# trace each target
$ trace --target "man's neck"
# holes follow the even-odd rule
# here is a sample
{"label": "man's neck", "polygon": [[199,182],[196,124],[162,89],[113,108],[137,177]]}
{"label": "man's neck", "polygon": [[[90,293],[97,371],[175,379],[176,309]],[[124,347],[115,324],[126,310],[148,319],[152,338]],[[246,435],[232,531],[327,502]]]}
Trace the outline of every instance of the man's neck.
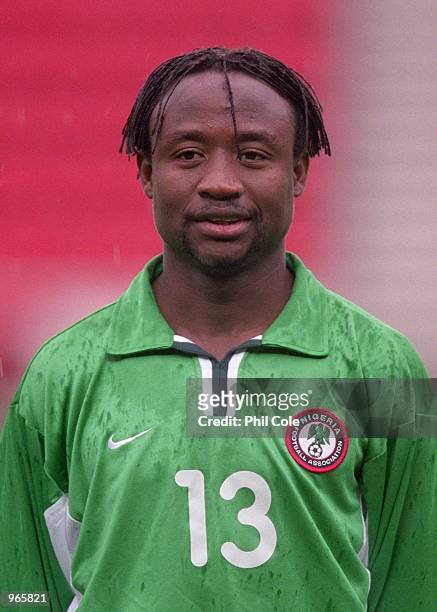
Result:
{"label": "man's neck", "polygon": [[174,332],[190,339],[216,357],[220,359],[234,347],[251,338],[264,332],[277,317],[290,297],[294,278],[293,273],[286,267],[285,253],[281,252],[264,259],[260,264],[233,276],[222,278],[208,275],[189,264],[169,254],[164,254],[163,272],[152,284],[157,303],[164,317]]}

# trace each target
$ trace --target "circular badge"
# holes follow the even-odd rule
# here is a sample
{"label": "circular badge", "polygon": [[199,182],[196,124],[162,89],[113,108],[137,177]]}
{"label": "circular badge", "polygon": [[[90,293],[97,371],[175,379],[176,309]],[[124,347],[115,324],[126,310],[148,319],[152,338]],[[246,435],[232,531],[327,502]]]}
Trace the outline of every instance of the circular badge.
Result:
{"label": "circular badge", "polygon": [[326,472],[337,468],[342,462],[347,452],[349,440],[343,423],[336,414],[324,408],[310,408],[304,410],[293,417],[293,424],[287,428],[286,437],[286,443],[288,450],[295,461],[301,466],[313,472]]}

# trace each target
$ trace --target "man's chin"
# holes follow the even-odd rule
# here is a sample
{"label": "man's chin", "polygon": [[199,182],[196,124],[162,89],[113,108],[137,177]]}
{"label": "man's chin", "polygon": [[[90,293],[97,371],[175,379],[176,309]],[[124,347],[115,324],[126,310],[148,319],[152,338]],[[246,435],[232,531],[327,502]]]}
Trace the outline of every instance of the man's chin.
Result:
{"label": "man's chin", "polygon": [[241,253],[231,252],[230,248],[228,253],[198,252],[191,250],[190,254],[193,262],[204,274],[217,278],[228,278],[239,274],[247,269],[256,258],[253,249],[248,249]]}

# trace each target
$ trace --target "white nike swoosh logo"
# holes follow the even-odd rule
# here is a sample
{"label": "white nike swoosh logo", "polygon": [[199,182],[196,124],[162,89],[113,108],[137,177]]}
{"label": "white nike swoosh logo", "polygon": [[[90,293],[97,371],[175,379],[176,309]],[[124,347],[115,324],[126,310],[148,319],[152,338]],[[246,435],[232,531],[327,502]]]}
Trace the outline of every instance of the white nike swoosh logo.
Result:
{"label": "white nike swoosh logo", "polygon": [[152,427],[148,429],[135,435],[118,441],[114,441],[113,438],[113,433],[108,440],[108,448],[112,450],[123,446],[151,431],[153,429]]}

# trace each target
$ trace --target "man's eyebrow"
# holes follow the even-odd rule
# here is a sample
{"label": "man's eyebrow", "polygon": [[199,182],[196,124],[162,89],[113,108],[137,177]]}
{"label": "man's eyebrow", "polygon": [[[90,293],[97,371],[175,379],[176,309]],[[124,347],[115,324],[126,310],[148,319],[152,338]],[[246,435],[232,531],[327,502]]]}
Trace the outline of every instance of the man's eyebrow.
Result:
{"label": "man's eyebrow", "polygon": [[170,133],[166,137],[166,141],[170,144],[176,144],[183,141],[197,141],[202,142],[206,140],[206,136],[205,133],[199,130],[177,130]]}
{"label": "man's eyebrow", "polygon": [[[177,130],[168,134],[167,134],[165,139],[169,145],[177,144],[184,141],[190,141],[205,142],[208,138],[208,134],[201,130]],[[237,141],[239,144],[244,142],[257,141],[263,142],[267,144],[274,145],[277,143],[277,137],[273,134],[265,130],[237,130]]]}
{"label": "man's eyebrow", "polygon": [[273,134],[267,131],[263,130],[247,130],[241,131],[237,129],[237,140],[239,144],[244,142],[251,141],[259,141],[264,142],[267,144],[273,145],[277,143],[277,137]]}

